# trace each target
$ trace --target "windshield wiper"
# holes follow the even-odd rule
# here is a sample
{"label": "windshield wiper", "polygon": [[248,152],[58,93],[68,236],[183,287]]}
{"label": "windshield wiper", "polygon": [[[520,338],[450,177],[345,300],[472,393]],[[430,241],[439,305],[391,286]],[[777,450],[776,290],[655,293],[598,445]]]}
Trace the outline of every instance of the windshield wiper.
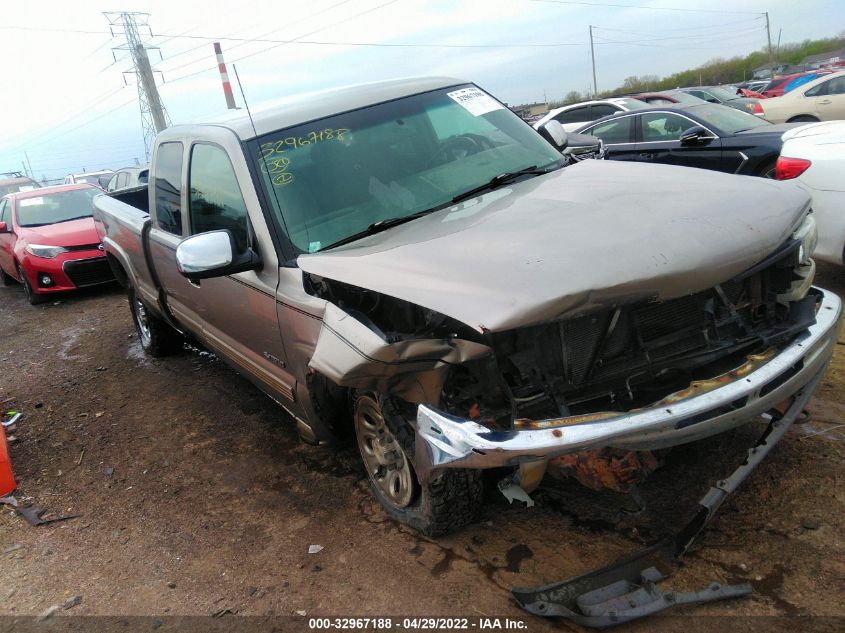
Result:
{"label": "windshield wiper", "polygon": [[371,224],[362,231],[357,232],[320,249],[320,251],[324,251],[333,248],[379,233],[393,227],[413,220],[420,217],[434,212],[452,204],[448,203],[440,205],[406,216],[401,216],[380,220]]}
{"label": "windshield wiper", "polygon": [[452,198],[452,203],[457,203],[475,196],[480,193],[493,190],[524,175],[539,175],[548,173],[557,167],[554,167],[542,169],[538,169],[536,165],[533,165],[517,171],[503,173],[493,177],[486,183],[457,195]]}
{"label": "windshield wiper", "polygon": [[92,217],[91,215],[84,215],[86,216],[81,216],[63,219],[55,222],[53,223],[55,224],[87,218]]}

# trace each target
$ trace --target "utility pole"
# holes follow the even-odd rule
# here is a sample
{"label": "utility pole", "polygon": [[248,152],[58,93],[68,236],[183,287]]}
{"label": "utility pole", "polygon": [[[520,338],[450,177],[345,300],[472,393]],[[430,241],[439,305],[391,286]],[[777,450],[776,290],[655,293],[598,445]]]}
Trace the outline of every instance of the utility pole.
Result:
{"label": "utility pole", "polygon": [[213,45],[217,60],[225,97],[228,109],[237,109],[228,75],[227,69],[223,55],[221,46],[219,42],[214,42]]}
{"label": "utility pole", "polygon": [[768,44],[768,48],[770,61],[770,76],[773,80],[774,76],[774,59],[771,39],[770,26],[769,15],[767,11],[763,14],[765,15]]}
{"label": "utility pole", "polygon": [[589,27],[590,44],[592,65],[593,83],[593,97],[595,98],[597,95],[597,84],[596,75],[595,58],[593,36],[593,27],[591,24]]}
{"label": "utility pole", "polygon": [[31,162],[26,151],[24,151],[24,153],[30,177],[32,177],[34,173],[31,166]]}
{"label": "utility pole", "polygon": [[127,73],[135,74],[136,80],[142,124],[142,130],[147,158],[148,158],[156,134],[170,125],[170,120],[159,95],[151,63],[147,51],[158,47],[146,45],[141,38],[138,27],[149,27],[149,13],[124,12],[103,12],[112,27],[120,26],[124,30],[125,44],[114,48],[113,51],[128,51],[133,63],[133,70],[124,72],[124,80]]}

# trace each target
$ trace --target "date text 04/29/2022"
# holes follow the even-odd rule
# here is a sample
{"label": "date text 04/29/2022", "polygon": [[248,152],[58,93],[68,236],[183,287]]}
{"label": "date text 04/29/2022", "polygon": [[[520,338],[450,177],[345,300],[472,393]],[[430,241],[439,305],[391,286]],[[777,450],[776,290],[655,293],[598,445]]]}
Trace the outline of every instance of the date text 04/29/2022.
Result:
{"label": "date text 04/29/2022", "polygon": [[528,626],[524,620],[516,618],[478,617],[469,618],[461,617],[452,618],[436,617],[410,617],[406,618],[378,617],[363,618],[359,617],[339,618],[310,618],[308,622],[308,628],[314,630],[436,630],[527,630]]}

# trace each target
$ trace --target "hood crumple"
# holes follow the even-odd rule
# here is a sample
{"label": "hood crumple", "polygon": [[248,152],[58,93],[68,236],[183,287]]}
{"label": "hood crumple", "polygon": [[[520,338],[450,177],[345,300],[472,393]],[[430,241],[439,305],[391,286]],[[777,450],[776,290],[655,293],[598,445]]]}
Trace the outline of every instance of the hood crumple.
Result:
{"label": "hood crumple", "polygon": [[299,256],[298,265],[306,272],[389,295],[443,313],[481,331],[502,331],[643,299],[665,300],[697,292],[728,280],[762,260],[790,236],[810,203],[802,189],[774,181],[689,168],[606,161],[587,161],[503,188],[330,251]]}

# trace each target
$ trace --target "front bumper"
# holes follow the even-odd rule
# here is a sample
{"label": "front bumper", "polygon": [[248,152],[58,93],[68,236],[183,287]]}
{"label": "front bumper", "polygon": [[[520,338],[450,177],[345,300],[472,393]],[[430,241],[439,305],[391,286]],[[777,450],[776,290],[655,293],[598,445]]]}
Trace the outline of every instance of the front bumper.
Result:
{"label": "front bumper", "polygon": [[[42,258],[28,255],[22,259],[22,267],[32,289],[39,294],[70,291],[115,280],[103,252],[95,249],[80,251],[75,251],[61,254],[54,258]],[[48,287],[39,282],[41,275],[49,275],[51,283]]]}
{"label": "front bumper", "polygon": [[615,447],[636,450],[659,449],[698,440],[733,428],[749,421],[786,400],[825,371],[837,340],[842,303],[836,294],[819,290],[822,296],[815,323],[779,352],[768,355],[755,355],[742,367],[708,381],[701,381],[648,407],[628,412],[611,412],[532,422],[526,430],[493,431],[470,420],[453,417],[424,405],[418,406],[415,463],[420,481],[427,481],[435,471],[445,468],[469,468],[480,469],[518,465],[589,449]]}

